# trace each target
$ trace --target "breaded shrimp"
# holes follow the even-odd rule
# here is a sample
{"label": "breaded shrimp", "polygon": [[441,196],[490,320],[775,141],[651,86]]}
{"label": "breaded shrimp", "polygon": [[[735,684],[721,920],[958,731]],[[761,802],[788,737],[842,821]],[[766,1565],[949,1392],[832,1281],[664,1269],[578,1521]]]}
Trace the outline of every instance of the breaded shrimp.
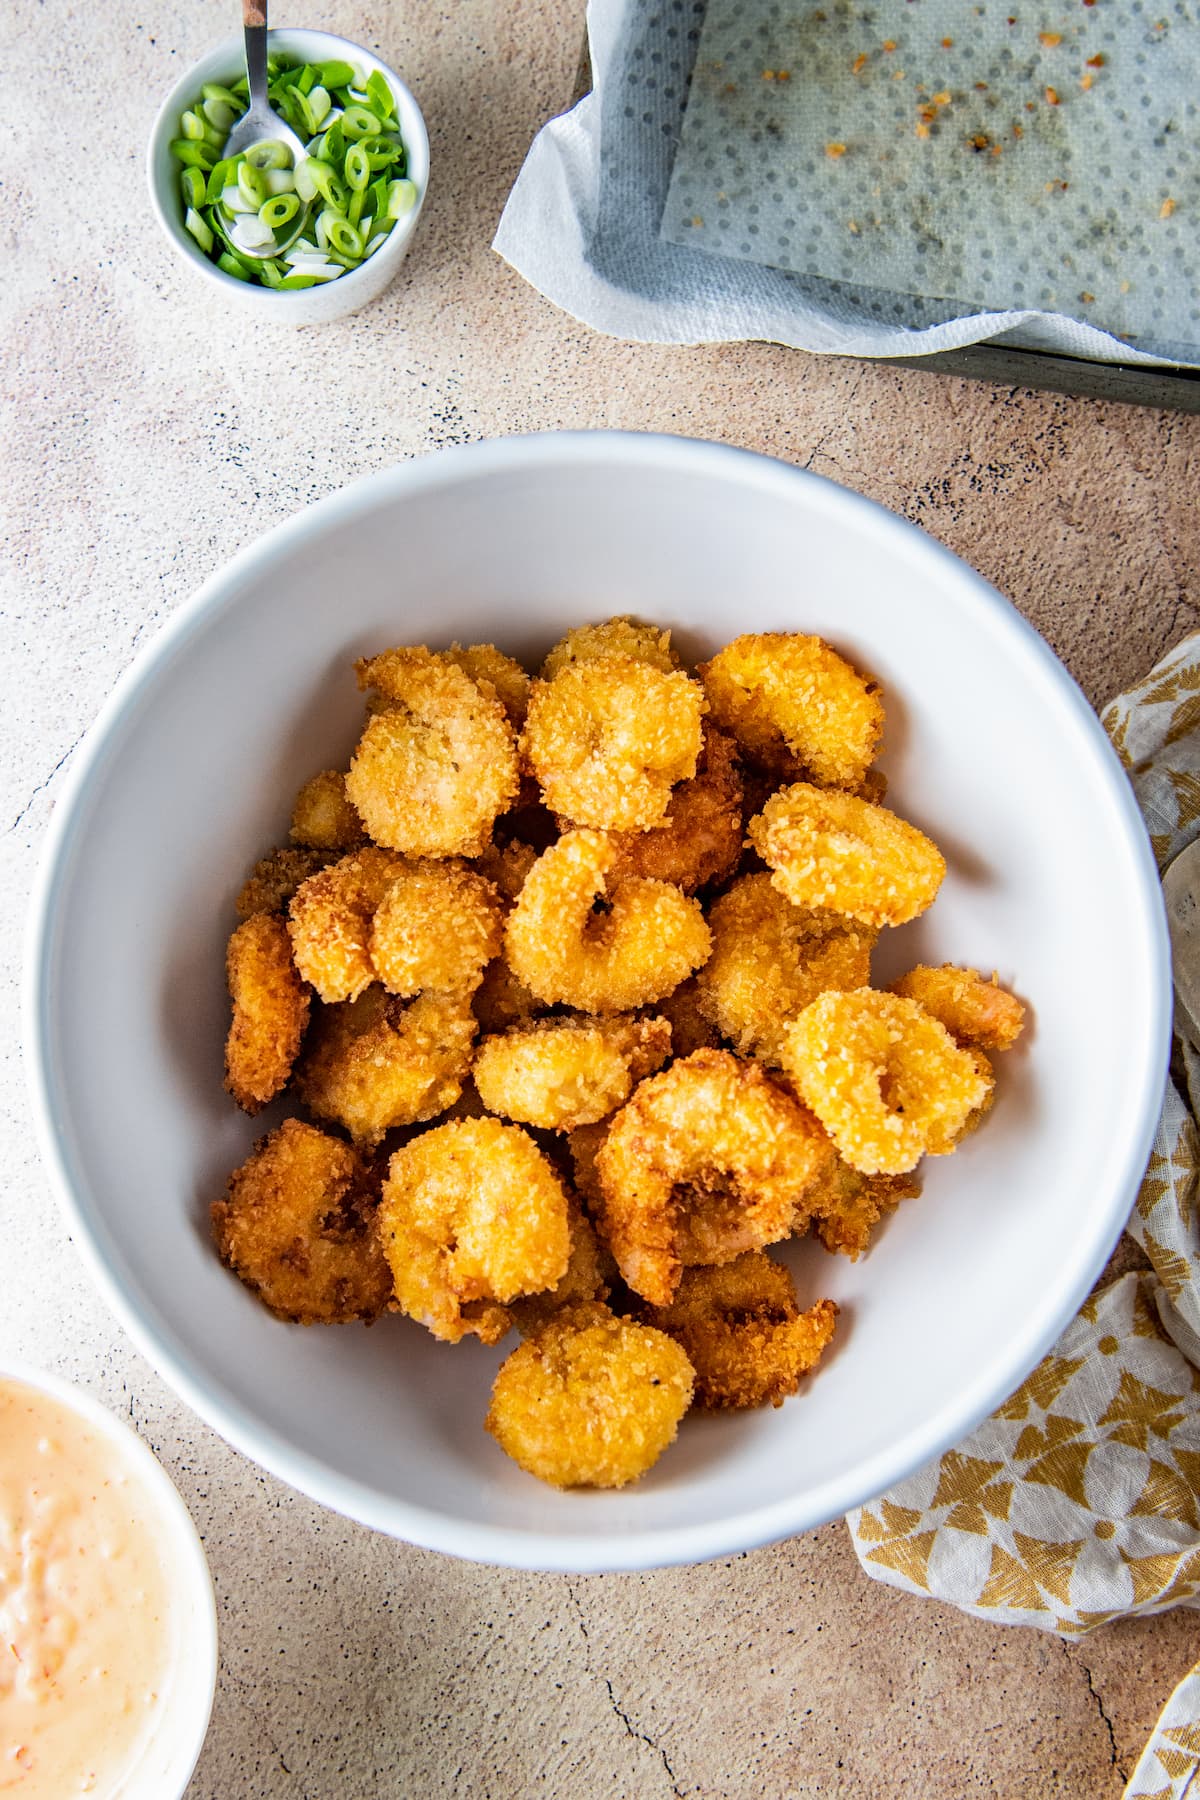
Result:
{"label": "breaded shrimp", "polygon": [[513,1322],[523,1336],[529,1336],[565,1308],[592,1301],[605,1302],[609,1294],[608,1275],[615,1277],[615,1267],[576,1198],[568,1196],[568,1219],[570,1250],[566,1272],[557,1284],[538,1293],[516,1298],[509,1307]]}
{"label": "breaded shrimp", "polygon": [[378,978],[391,993],[409,998],[426,989],[470,995],[479,986],[485,965],[501,950],[502,924],[500,896],[480,874],[458,859],[425,860],[408,866],[392,882],[374,912],[369,939],[369,959]]}
{"label": "breaded shrimp", "polygon": [[503,957],[498,957],[486,966],[481,983],[473,996],[472,1005],[481,1031],[488,1035],[502,1033],[512,1026],[529,1022],[545,1010],[537,997],[514,975]]}
{"label": "breaded shrimp", "polygon": [[829,989],[853,989],[868,983],[875,931],[843,915],[795,906],[777,891],[769,874],[752,874],[739,878],[713,905],[708,915],[713,944],[711,955],[696,977],[699,1006],[740,1055],[756,1055],[771,1066],[780,1064],[785,1026],[821,993]]}
{"label": "breaded shrimp", "polygon": [[297,968],[327,1005],[356,998],[377,978],[370,952],[371,925],[375,913],[394,881],[409,867],[402,857],[369,845],[338,860],[304,882],[293,896],[289,912],[289,930]]}
{"label": "breaded shrimp", "polygon": [[506,908],[515,902],[530,871],[538,859],[539,852],[533,845],[514,837],[506,845],[489,844],[474,862],[481,875],[495,888]]}
{"label": "breaded shrimp", "polygon": [[628,831],[609,834],[618,852],[610,874],[613,880],[634,876],[673,882],[689,895],[705,884],[721,880],[736,867],[743,846],[742,787],[734,743],[706,722],[695,776],[674,788],[662,823],[644,831]]}
{"label": "breaded shrimp", "polygon": [[696,1049],[721,1047],[720,1035],[715,1026],[701,1011],[699,1001],[699,976],[693,976],[655,1003],[655,1012],[665,1018],[670,1025],[672,1034],[671,1045],[673,1057],[686,1058]]}
{"label": "breaded shrimp", "polygon": [[315,1016],[297,1075],[297,1091],[315,1116],[343,1125],[357,1144],[373,1147],[389,1129],[433,1119],[458,1098],[469,1070],[471,1049],[476,1026],[468,997],[426,991],[410,1003],[390,996],[376,984],[352,1002],[321,1008]]}
{"label": "breaded shrimp", "polygon": [[653,1328],[613,1316],[607,1309],[594,1303],[560,1312],[510,1354],[497,1375],[485,1426],[506,1453],[527,1472],[556,1487],[619,1488],[642,1476],[674,1439],[693,1392],[693,1371],[684,1352],[673,1339]]}
{"label": "breaded shrimp", "polygon": [[699,904],[669,884],[632,878],[609,887],[607,876],[616,855],[613,847],[601,833],[581,830],[567,833],[539,859],[527,878],[506,926],[506,957],[515,976],[546,1004],[563,1003],[584,1012],[613,1013],[651,1004],[682,982],[708,955],[711,940]]}
{"label": "breaded shrimp", "polygon": [[390,1272],[373,1229],[378,1187],[358,1155],[338,1139],[291,1118],[257,1144],[253,1153],[230,1177],[226,1196],[212,1206],[212,1229],[221,1258],[278,1318],[302,1324],[371,1321],[383,1311],[392,1293]]}
{"label": "breaded shrimp", "polygon": [[773,872],[774,885],[795,905],[841,912],[875,927],[902,924],[924,912],[935,898],[947,868],[939,849],[917,828],[886,809],[855,797],[797,783],[778,792],[749,826],[749,840]]}
{"label": "breaded shrimp", "polygon": [[235,904],[239,917],[247,918],[259,913],[283,912],[304,881],[328,865],[332,859],[328,852],[307,848],[288,847],[275,850],[257,862],[237,896]]}
{"label": "breaded shrimp", "polygon": [[476,683],[486,684],[500,701],[514,730],[519,732],[524,722],[532,679],[520,664],[490,643],[464,646],[454,643],[449,650],[439,653],[442,659],[459,667]]}
{"label": "breaded shrimp", "polygon": [[1000,986],[995,974],[988,980],[974,969],[946,965],[935,967],[920,965],[890,985],[890,992],[915,1000],[945,1027],[960,1046],[999,1051],[1010,1048],[1023,1029],[1025,1009],[1020,999]]}
{"label": "breaded shrimp", "polygon": [[807,1311],[801,1313],[790,1271],[761,1251],[749,1251],[725,1266],[685,1269],[670,1307],[641,1309],[638,1315],[679,1342],[695,1369],[695,1404],[709,1410],[780,1406],[786,1396],[795,1394],[804,1375],[814,1367],[833,1336],[839,1308],[829,1299],[819,1300]]}
{"label": "breaded shrimp", "polygon": [[415,856],[475,855],[487,844],[494,820],[516,800],[519,788],[516,740],[502,703],[490,685],[487,691],[456,665],[419,648],[391,650],[356,664],[360,687],[377,689],[383,705],[370,716],[351,763],[345,789],[371,836],[379,845]]}
{"label": "breaded shrimp", "polygon": [[574,1128],[566,1137],[574,1178],[574,1184],[591,1218],[598,1218],[602,1203],[596,1160],[599,1150],[607,1135],[608,1120]]}
{"label": "breaded shrimp", "polygon": [[723,1263],[789,1235],[803,1216],[806,1199],[832,1154],[827,1139],[810,1114],[755,1063],[742,1062],[727,1051],[701,1050],[643,1082],[611,1123],[595,1158],[601,1197],[598,1225],[629,1287],[656,1306],[669,1305],[685,1265]]}
{"label": "breaded shrimp", "polygon": [[902,1174],[912,1170],[924,1154],[944,1154],[954,1147],[971,1115],[988,1103],[991,1084],[980,1054],[959,1049],[947,1031],[914,1001],[865,988],[850,993],[826,992],[786,1028],[783,1066],[847,1162],[865,1174]]}
{"label": "breaded shrimp", "polygon": [[701,687],[682,671],[666,673],[628,657],[614,656],[568,665],[550,682],[534,682],[522,742],[522,751],[541,786],[546,805],[558,815],[581,826],[617,830],[643,830],[663,822],[675,786],[695,775],[701,744],[701,719],[707,705]]}
{"label": "breaded shrimp", "polygon": [[619,1015],[605,1019],[582,1017],[545,1019],[482,1040],[472,1069],[476,1087],[489,1110],[514,1120],[547,1129],[568,1130],[603,1119],[625,1101],[638,1081],[662,1065],[671,1049],[671,1027],[661,1018],[638,1019]]}
{"label": "breaded shrimp", "polygon": [[883,708],[877,684],[863,676],[819,637],[790,633],[772,632],[740,636],[698,669],[717,723],[730,731],[748,754],[781,777],[810,780],[823,786],[854,789],[862,781],[874,757],[883,728]]}
{"label": "breaded shrimp", "polygon": [[902,1200],[919,1196],[921,1189],[920,1181],[911,1173],[896,1175],[866,1175],[855,1169],[840,1156],[836,1156],[806,1202],[813,1215],[813,1228],[827,1251],[846,1255],[853,1260],[868,1249],[872,1232],[876,1224],[895,1209]]}
{"label": "breaded shrimp", "polygon": [[233,1013],[225,1049],[225,1086],[238,1105],[251,1116],[286,1086],[309,1018],[310,996],[294,965],[287,927],[279,913],[259,913],[245,920],[233,933],[227,947],[226,968]]}
{"label": "breaded shrimp", "polygon": [[550,681],[566,667],[615,655],[628,657],[668,673],[679,667],[679,660],[670,646],[670,632],[625,616],[617,616],[598,624],[591,624],[571,629],[549,652],[540,671],[542,680]]}
{"label": "breaded shrimp", "polygon": [[344,772],[336,770],[325,770],[312,777],[300,790],[294,806],[290,834],[293,843],[327,851],[347,851],[363,843],[365,833],[361,819],[347,797]]}
{"label": "breaded shrimp", "polygon": [[392,1156],[384,1184],[379,1216],[380,1237],[393,1274],[395,1297],[401,1310],[424,1325],[438,1338],[453,1342],[472,1332],[488,1344],[498,1341],[512,1323],[507,1305],[519,1296],[553,1288],[567,1273],[570,1249],[567,1193],[549,1162],[522,1128],[485,1117],[438,1126],[412,1139]]}

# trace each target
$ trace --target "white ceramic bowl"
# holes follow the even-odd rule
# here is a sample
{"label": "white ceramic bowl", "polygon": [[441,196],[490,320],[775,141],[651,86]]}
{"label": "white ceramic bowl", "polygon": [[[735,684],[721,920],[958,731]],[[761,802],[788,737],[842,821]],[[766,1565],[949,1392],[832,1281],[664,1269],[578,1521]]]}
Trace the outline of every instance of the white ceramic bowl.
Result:
{"label": "white ceramic bowl", "polygon": [[382,248],[357,269],[327,283],[292,292],[275,291],[229,276],[208,259],[185,228],[179,181],[181,167],[170,151],[171,140],[181,135],[180,120],[183,111],[194,104],[204,82],[228,83],[245,72],[242,36],[229,37],[191,67],[172,87],[158,113],[148,146],[147,175],[152,206],[163,232],[183,260],[227,303],[254,314],[260,321],[293,326],[320,324],[353,314],[381,295],[397,275],[414,235],[428,186],[429,146],[423,116],[409,88],[395,71],[368,50],[327,32],[302,29],[270,30],[269,50],[311,62],[339,59],[353,63],[366,76],[377,70],[387,81],[396,101],[400,133],[407,152],[407,174],[418,190],[413,211],[394,225]]}
{"label": "white ceramic bowl", "polygon": [[[37,901],[30,969],[32,1079],[43,1146],[73,1233],[111,1305],[163,1376],[233,1444],[318,1500],[391,1534],[480,1561],[580,1571],[637,1567],[723,1555],[814,1526],[877,1493],[959,1439],[1016,1386],[1081,1302],[1119,1232],[1146,1161],[1163,1084],[1169,1022],[1167,942],[1155,872],[1131,791],[1092,712],[1053,654],[1006,600],[922,531],[832,483],[739,450],[651,435],[567,433],[470,445],[368,477],[278,527],[209,579],[121,680],[78,757],[55,814]],[[620,1493],[556,1493],[521,1473],[481,1429],[491,1378],[506,1349],[443,1345],[395,1316],[372,1328],[300,1329],[278,1324],[218,1263],[208,1237],[207,1207],[263,1126],[238,1116],[222,1093],[223,953],[235,893],[251,861],[286,837],[293,793],[317,768],[345,765],[362,717],[350,660],[393,643],[491,640],[535,664],[566,626],[629,610],[668,625],[690,658],[750,627],[823,633],[885,684],[889,799],[942,845],[950,871],[934,908],[883,945],[882,972],[945,957],[999,971],[1033,1008],[1024,1044],[1001,1061],[994,1114],[954,1157],[929,1163],[923,1198],[902,1207],[857,1264],[805,1243],[793,1252],[803,1296],[831,1295],[843,1307],[838,1345],[806,1393],[777,1410],[685,1422],[680,1441],[642,1483]]]}
{"label": "white ceramic bowl", "polygon": [[217,1620],[213,1587],[202,1543],[182,1498],[153,1454],[132,1429],[85,1391],[56,1376],[18,1362],[0,1361],[0,1381],[17,1382],[49,1396],[110,1442],[151,1505],[159,1526],[162,1561],[175,1612],[174,1640],[176,1657],[166,1682],[154,1728],[121,1785],[120,1800],[182,1800],[204,1742],[210,1718],[218,1670]]}

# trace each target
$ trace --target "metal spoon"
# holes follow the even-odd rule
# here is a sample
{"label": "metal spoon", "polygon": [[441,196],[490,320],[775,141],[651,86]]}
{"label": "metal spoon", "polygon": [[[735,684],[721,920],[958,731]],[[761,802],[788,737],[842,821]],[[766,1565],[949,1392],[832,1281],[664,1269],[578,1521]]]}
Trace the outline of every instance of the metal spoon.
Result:
{"label": "metal spoon", "polygon": [[[268,95],[267,39],[267,0],[243,0],[242,8],[249,101],[248,109],[233,127],[224,147],[223,155],[229,159],[267,140],[282,143],[292,155],[294,168],[308,160],[308,151],[300,138],[271,107]],[[247,259],[264,259],[278,256],[299,238],[308,220],[308,206],[302,202],[286,239],[277,238],[271,246],[257,249],[237,248],[237,254]]]}

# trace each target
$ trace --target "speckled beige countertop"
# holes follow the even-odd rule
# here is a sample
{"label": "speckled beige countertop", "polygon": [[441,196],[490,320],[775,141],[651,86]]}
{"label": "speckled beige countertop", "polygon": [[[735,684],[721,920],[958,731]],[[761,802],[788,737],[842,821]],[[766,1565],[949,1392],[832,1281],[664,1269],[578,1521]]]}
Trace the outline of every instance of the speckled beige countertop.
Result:
{"label": "speckled beige countertop", "polygon": [[[5,433],[3,630],[0,1101],[0,1350],[64,1371],[129,1415],[179,1484],[205,1538],[219,1595],[223,1656],[212,1730],[191,1790],[194,1800],[374,1800],[552,1796],[825,1797],[1115,1800],[1166,1694],[1200,1650],[1200,1616],[1189,1611],[1106,1629],[1078,1643],[985,1626],[871,1583],[859,1572],[842,1525],[725,1563],[632,1577],[533,1577],[456,1564],[385,1540],[322,1511],[247,1464],[181,1406],[133,1350],[92,1292],[49,1196],[31,1139],[19,1057],[19,961],[26,893],[63,768],[118,674],[178,602],[242,543],[349,477],[448,443],[550,426],[619,426],[713,437],[775,453],[859,489],[931,530],[1016,600],[1099,702],[1200,621],[1200,421],[754,347],[647,348],[594,337],[527,289],[488,247],[505,196],[535,129],[570,99],[583,31],[579,0],[466,0],[366,7],[341,0],[275,22],[318,24],[379,48],[409,76],[431,126],[434,184],[415,250],[397,286],[366,315],[312,334],[250,333],[201,294],[158,237],[142,193],[142,149],[158,99],[179,68],[237,21],[233,5],[199,0],[184,9],[11,0],[5,188],[3,315]],[[123,223],[98,235],[69,183],[82,180]]]}

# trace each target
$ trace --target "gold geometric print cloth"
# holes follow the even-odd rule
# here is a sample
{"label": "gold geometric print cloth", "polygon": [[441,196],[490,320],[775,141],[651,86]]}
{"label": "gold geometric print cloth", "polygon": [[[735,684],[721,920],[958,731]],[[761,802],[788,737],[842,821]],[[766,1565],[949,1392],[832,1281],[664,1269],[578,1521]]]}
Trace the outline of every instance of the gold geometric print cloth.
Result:
{"label": "gold geometric print cloth", "polygon": [[[1200,1604],[1200,1137],[1193,1110],[1200,1099],[1200,1058],[1178,1042],[1150,1160],[1126,1227],[1150,1268],[1103,1279],[1049,1353],[1009,1399],[957,1448],[847,1518],[856,1551],[866,1573],[911,1593],[933,1596],[992,1622],[1028,1625],[1074,1638],[1119,1617]],[[1140,684],[1111,703],[1101,717],[1139,799],[1160,871],[1200,834],[1200,632],[1183,641]],[[1177,1687],[1127,1788],[1127,1800],[1200,1800],[1200,1665]]]}

